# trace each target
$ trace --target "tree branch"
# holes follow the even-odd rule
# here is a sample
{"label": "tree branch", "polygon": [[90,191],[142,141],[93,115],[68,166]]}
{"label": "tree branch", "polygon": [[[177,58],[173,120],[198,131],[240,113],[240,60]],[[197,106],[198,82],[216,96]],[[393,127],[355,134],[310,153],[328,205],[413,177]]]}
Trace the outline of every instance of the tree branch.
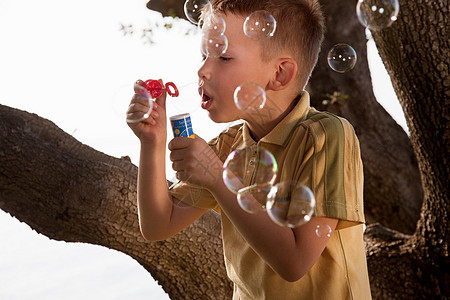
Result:
{"label": "tree branch", "polygon": [[142,264],[163,287],[172,299],[184,299],[186,293],[197,299],[219,297],[223,299],[231,296],[232,289],[223,264],[222,244],[220,236],[220,218],[214,213],[210,212],[187,229],[167,241],[151,243],[144,241],[139,230],[136,203],[137,168],[126,158],[119,159],[108,156],[80,143],[49,121],[32,114],[0,105],[0,208],[28,224],[38,232],[56,240],[96,244],[120,251],[132,257]]}

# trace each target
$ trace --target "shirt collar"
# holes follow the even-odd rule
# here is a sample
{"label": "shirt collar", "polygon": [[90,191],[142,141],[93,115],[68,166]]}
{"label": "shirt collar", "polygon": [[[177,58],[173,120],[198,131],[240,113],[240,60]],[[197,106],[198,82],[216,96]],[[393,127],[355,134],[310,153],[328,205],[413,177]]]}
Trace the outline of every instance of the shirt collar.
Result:
{"label": "shirt collar", "polygon": [[[266,136],[262,137],[260,141],[267,143],[276,144],[282,146],[298,123],[305,118],[310,109],[310,97],[308,92],[304,91],[303,90],[303,94],[296,105],[289,114],[282,119]],[[246,122],[244,122],[243,131],[243,138],[245,146],[249,146],[256,143],[251,136],[250,131]]]}

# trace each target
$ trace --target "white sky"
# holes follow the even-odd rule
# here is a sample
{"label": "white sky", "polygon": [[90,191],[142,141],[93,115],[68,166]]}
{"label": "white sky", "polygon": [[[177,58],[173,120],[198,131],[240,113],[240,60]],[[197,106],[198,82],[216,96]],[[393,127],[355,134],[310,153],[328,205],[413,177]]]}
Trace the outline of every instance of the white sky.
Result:
{"label": "white sky", "polygon": [[[183,92],[190,89],[188,96],[181,99],[168,99],[168,115],[190,111],[195,132],[207,140],[213,137],[226,126],[212,123],[207,117],[206,113],[193,104],[197,104],[196,87],[196,70],[200,55],[195,37],[186,37],[181,33],[184,27],[166,32],[160,29],[154,36],[155,46],[144,45],[138,35],[124,37],[119,30],[120,23],[136,25],[140,30],[161,17],[145,8],[146,0],[95,0],[64,1],[58,0],[24,1],[0,0],[0,103],[35,113],[52,121],[83,143],[107,154],[118,157],[128,155],[134,163],[138,163],[139,145],[137,139],[128,128],[124,120],[124,113],[132,92],[133,82],[137,79],[162,78],[166,81],[174,81]],[[140,264],[119,252],[96,246],[53,241],[33,231],[26,225],[0,211],[0,299],[168,299]],[[373,44],[369,44],[369,53],[376,96],[401,125],[406,128],[401,110],[384,69],[380,62]]]}

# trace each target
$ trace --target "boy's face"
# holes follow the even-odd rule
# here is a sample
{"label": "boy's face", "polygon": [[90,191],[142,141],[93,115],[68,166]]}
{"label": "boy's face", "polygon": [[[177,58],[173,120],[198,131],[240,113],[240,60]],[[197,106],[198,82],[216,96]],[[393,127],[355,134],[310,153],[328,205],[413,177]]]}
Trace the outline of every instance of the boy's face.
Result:
{"label": "boy's face", "polygon": [[198,71],[199,80],[201,86],[203,84],[202,108],[208,111],[210,118],[215,122],[229,122],[240,119],[246,119],[246,115],[236,107],[233,96],[236,88],[245,82],[253,82],[265,89],[269,80],[275,76],[276,67],[274,61],[262,62],[259,43],[248,38],[243,31],[243,25],[245,18],[241,16],[229,13],[223,16],[226,23],[226,29],[225,34],[228,39],[228,50],[219,57],[206,57]]}

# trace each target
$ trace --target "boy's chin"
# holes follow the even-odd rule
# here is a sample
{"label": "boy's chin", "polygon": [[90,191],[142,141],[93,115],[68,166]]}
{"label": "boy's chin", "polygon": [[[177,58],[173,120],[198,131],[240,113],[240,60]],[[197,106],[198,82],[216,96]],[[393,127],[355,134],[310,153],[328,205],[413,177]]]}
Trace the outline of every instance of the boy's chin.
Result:
{"label": "boy's chin", "polygon": [[234,118],[230,118],[220,114],[220,112],[208,111],[208,115],[211,120],[216,123],[227,123],[232,122],[237,120],[239,119]]}

